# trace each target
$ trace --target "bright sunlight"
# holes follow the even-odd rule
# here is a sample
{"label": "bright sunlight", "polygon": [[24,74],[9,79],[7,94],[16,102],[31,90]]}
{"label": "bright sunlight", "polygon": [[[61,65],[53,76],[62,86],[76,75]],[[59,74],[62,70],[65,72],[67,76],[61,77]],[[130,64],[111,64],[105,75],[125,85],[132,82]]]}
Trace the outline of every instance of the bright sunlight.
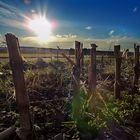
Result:
{"label": "bright sunlight", "polygon": [[51,31],[52,28],[51,23],[44,17],[46,16],[42,16],[38,17],[33,18],[35,19],[30,19],[28,23],[29,30],[30,28],[38,37],[41,42],[47,42],[49,38],[50,34],[51,36],[52,29]]}

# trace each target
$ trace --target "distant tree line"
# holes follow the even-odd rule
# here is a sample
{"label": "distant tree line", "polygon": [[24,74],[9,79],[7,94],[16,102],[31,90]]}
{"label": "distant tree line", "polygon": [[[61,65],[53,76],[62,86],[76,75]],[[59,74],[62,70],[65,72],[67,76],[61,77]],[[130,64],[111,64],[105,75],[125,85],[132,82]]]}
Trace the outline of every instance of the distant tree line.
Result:
{"label": "distant tree line", "polygon": [[[89,55],[90,53],[90,49],[84,48],[83,47],[83,51],[84,55]],[[75,49],[71,48],[69,50],[69,54],[72,55],[76,54],[75,53]]]}
{"label": "distant tree line", "polygon": [[[102,51],[104,50],[99,50],[95,52],[97,53],[95,54],[100,55],[108,55],[106,56],[110,55],[108,56],[114,56],[114,52],[112,51],[108,51],[106,50]],[[92,49],[84,48],[83,47],[83,51],[84,55],[90,55],[90,50]],[[69,54],[72,55],[76,54],[75,53],[75,49],[71,48],[69,50]]]}

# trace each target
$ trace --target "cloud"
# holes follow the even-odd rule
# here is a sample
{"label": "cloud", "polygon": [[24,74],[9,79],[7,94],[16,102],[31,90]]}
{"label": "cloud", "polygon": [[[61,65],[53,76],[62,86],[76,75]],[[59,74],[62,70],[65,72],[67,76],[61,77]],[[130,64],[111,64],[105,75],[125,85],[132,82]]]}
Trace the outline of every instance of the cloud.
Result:
{"label": "cloud", "polygon": [[0,35],[0,43],[4,41],[4,40],[1,34]]}
{"label": "cloud", "polygon": [[26,37],[21,37],[19,38],[20,42],[21,45],[26,46],[40,47],[41,45],[39,42],[39,41],[38,37],[34,36],[30,36]]}
{"label": "cloud", "polygon": [[9,10],[2,7],[0,7],[0,12],[1,16],[9,18],[13,17],[11,18],[16,18],[17,17],[15,13],[10,11]]}
{"label": "cloud", "polygon": [[87,46],[91,46],[89,44],[93,43],[97,44],[98,48],[98,50],[110,50],[110,47],[112,51],[114,48],[113,49],[114,45],[115,45],[119,44],[121,47],[121,49],[127,48],[131,51],[133,51],[134,42],[135,43],[139,44],[140,42],[139,43],[139,38],[135,38],[126,36],[113,36],[106,38],[102,39],[94,38],[88,38],[84,40],[84,46],[89,47]]}
{"label": "cloud", "polygon": [[133,13],[137,12],[138,11],[138,7],[134,7],[133,9]]}
{"label": "cloud", "polygon": [[109,33],[110,36],[112,36],[115,31],[113,30],[112,29]]}
{"label": "cloud", "polygon": [[27,28],[25,24],[21,23],[21,21],[19,21],[12,19],[2,19],[1,16],[0,17],[2,20],[0,20],[0,25],[7,26],[5,27],[10,27],[22,30],[26,30]]}
{"label": "cloud", "polygon": [[28,17],[24,15],[22,11],[20,9],[16,8],[13,6],[7,4],[1,1],[0,2],[0,20],[1,18],[0,23],[0,25],[11,27],[12,27],[20,29],[24,29],[25,25],[26,24],[22,21],[25,20],[29,19]]}
{"label": "cloud", "polygon": [[38,38],[34,36],[30,37],[24,37],[20,38],[21,45],[27,46],[44,47],[52,48],[56,48],[56,46],[60,46],[62,48],[74,48],[74,41],[77,40],[84,43],[84,47],[87,48],[91,48],[90,44],[93,43],[97,44],[98,48],[98,50],[110,50],[110,47],[112,51],[114,49],[113,46],[117,44],[120,44],[122,49],[127,48],[133,51],[134,42],[135,43],[139,44],[140,42],[139,43],[140,38],[136,38],[124,36],[111,36],[107,38],[103,38],[103,39],[91,37],[89,38],[85,38],[80,36],[69,34],[67,35],[54,35],[50,37],[48,42],[44,43],[41,43],[38,39]]}
{"label": "cloud", "polygon": [[5,11],[9,16],[12,14],[11,18],[13,18],[13,15],[15,17],[19,17],[26,18],[26,17],[21,10],[13,6],[9,5],[8,4],[1,1],[0,2],[1,11],[0,9],[0,15],[5,15]]}
{"label": "cloud", "polygon": [[26,46],[32,46],[43,47],[47,47],[51,48],[50,47],[54,48],[58,45],[63,46],[65,48],[71,47],[74,45],[72,45],[74,41],[78,39],[78,40],[81,39],[76,36],[78,35],[71,34],[67,34],[63,35],[57,34],[58,35],[54,35],[50,36],[47,42],[41,42],[38,37],[34,36],[24,37],[20,37],[20,39],[21,45]]}
{"label": "cloud", "polygon": [[76,39],[77,37],[77,35],[69,34],[62,35],[58,34],[56,35],[51,37],[53,41],[54,40],[60,39],[58,40],[60,41],[68,41],[66,40],[72,41]]}
{"label": "cloud", "polygon": [[87,30],[91,30],[92,28],[92,26],[88,26],[84,28]]}

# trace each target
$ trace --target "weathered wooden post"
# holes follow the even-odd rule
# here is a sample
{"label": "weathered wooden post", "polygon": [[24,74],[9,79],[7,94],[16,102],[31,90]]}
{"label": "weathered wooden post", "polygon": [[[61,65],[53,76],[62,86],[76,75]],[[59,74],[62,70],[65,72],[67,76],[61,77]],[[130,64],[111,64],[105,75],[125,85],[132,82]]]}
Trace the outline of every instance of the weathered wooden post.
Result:
{"label": "weathered wooden post", "polygon": [[57,46],[57,48],[57,63],[58,61],[58,54],[59,50]]}
{"label": "weathered wooden post", "polygon": [[75,63],[73,63],[72,75],[73,77],[74,83],[74,87],[73,87],[75,94],[78,94],[79,93],[80,85],[80,71],[81,73],[80,68],[80,42],[76,41],[75,42]]}
{"label": "weathered wooden post", "polygon": [[81,43],[77,41],[75,41],[75,60],[77,68],[80,70],[80,54],[81,50],[80,49],[80,45]]}
{"label": "weathered wooden post", "polygon": [[73,118],[76,122],[77,124],[77,120],[79,120],[81,113],[80,114],[81,102],[80,104],[81,100],[80,102],[81,95],[79,94],[80,92],[80,80],[81,66],[81,62],[80,64],[81,60],[80,62],[81,56],[81,43],[77,41],[75,41],[75,64],[73,65],[72,74],[74,82],[73,85],[74,94],[72,102],[72,116]]}
{"label": "weathered wooden post", "polygon": [[102,56],[101,59],[101,65],[103,68],[104,62],[104,56]]}
{"label": "weathered wooden post", "polygon": [[120,99],[120,82],[121,68],[121,60],[120,49],[120,45],[116,45],[115,47],[114,45],[114,49],[115,63],[115,76],[114,91],[114,95],[116,99]]}
{"label": "weathered wooden post", "polygon": [[8,49],[9,54],[10,64],[12,70],[14,83],[15,87],[16,96],[16,100],[19,111],[20,117],[20,124],[21,128],[20,137],[21,139],[26,140],[31,139],[31,132],[32,128],[31,124],[29,108],[29,98],[26,92],[26,88],[24,76],[23,69],[23,64],[22,59],[19,48],[19,43],[16,37],[12,34],[9,33],[5,35]]}
{"label": "weathered wooden post", "polygon": [[52,55],[52,48],[50,48],[50,59],[51,63],[53,61],[52,58],[53,60]]}
{"label": "weathered wooden post", "polygon": [[83,47],[83,43],[81,43],[81,48],[80,46],[81,53],[80,51],[81,55],[80,53],[81,57],[80,61],[80,65],[81,71],[84,65],[84,56]]}
{"label": "weathered wooden post", "polygon": [[76,79],[78,85],[79,85],[80,79],[80,74],[81,70],[80,65],[80,42],[76,41],[75,42],[75,74],[74,75]]}
{"label": "weathered wooden post", "polygon": [[95,93],[96,89],[96,51],[97,45],[95,44],[91,44],[91,48],[92,46],[91,51],[91,58],[89,70],[88,79],[89,90],[90,94],[91,94]]}
{"label": "weathered wooden post", "polygon": [[112,62],[112,57],[110,55],[110,65]]}
{"label": "weathered wooden post", "polygon": [[139,76],[139,46],[135,44],[134,45],[134,75],[133,84],[134,90],[137,90],[138,86]]}

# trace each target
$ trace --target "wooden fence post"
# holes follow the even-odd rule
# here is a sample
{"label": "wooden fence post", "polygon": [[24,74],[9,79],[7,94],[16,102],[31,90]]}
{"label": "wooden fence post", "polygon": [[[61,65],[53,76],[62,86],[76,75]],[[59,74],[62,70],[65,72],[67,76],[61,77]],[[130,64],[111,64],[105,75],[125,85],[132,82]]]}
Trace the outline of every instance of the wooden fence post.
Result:
{"label": "wooden fence post", "polygon": [[101,56],[101,65],[103,68],[104,62],[104,56]]}
{"label": "wooden fence post", "polygon": [[27,140],[31,135],[31,131],[32,129],[30,117],[29,106],[29,98],[26,92],[26,88],[24,76],[23,69],[23,64],[22,59],[19,48],[19,43],[16,37],[12,34],[9,34],[9,33],[5,35],[8,49],[9,54],[10,64],[12,70],[14,83],[15,87],[16,96],[16,100],[19,111],[20,117],[20,125],[22,129],[21,134],[24,140]]}
{"label": "wooden fence post", "polygon": [[75,60],[77,68],[80,70],[80,54],[81,50],[80,49],[80,45],[81,43],[77,41],[75,41]]}
{"label": "wooden fence post", "polygon": [[88,79],[89,90],[90,94],[91,94],[95,93],[96,89],[96,49],[97,45],[95,44],[91,44],[91,48],[92,46],[91,51],[91,58],[89,70]]}
{"label": "wooden fence post", "polygon": [[112,57],[110,55],[110,65],[112,62]]}
{"label": "wooden fence post", "polygon": [[115,76],[114,91],[114,95],[116,99],[120,99],[120,82],[121,68],[121,60],[120,49],[120,45],[116,45],[115,47],[114,45],[114,49],[115,63]]}
{"label": "wooden fence post", "polygon": [[74,81],[74,87],[73,87],[76,94],[78,94],[80,87],[80,75],[81,71],[80,64],[80,42],[76,41],[75,42],[75,62],[73,66],[72,73]]}
{"label": "wooden fence post", "polygon": [[58,61],[58,56],[59,58],[58,54],[59,50],[57,46],[57,63]]}
{"label": "wooden fence post", "polygon": [[52,48],[50,48],[50,59],[52,63],[53,59],[52,56],[53,58],[52,53]]}
{"label": "wooden fence post", "polygon": [[75,42],[75,67],[77,72],[76,73],[75,75],[78,85],[80,81],[80,74],[81,70],[80,65],[80,42],[76,41]]}
{"label": "wooden fence post", "polygon": [[134,45],[134,77],[133,84],[134,90],[136,90],[137,92],[139,78],[139,46],[135,44]]}
{"label": "wooden fence post", "polygon": [[83,47],[83,43],[81,43],[81,48],[80,46],[81,53],[80,51],[81,55],[80,53],[81,57],[80,61],[80,65],[81,71],[84,65],[84,56]]}

